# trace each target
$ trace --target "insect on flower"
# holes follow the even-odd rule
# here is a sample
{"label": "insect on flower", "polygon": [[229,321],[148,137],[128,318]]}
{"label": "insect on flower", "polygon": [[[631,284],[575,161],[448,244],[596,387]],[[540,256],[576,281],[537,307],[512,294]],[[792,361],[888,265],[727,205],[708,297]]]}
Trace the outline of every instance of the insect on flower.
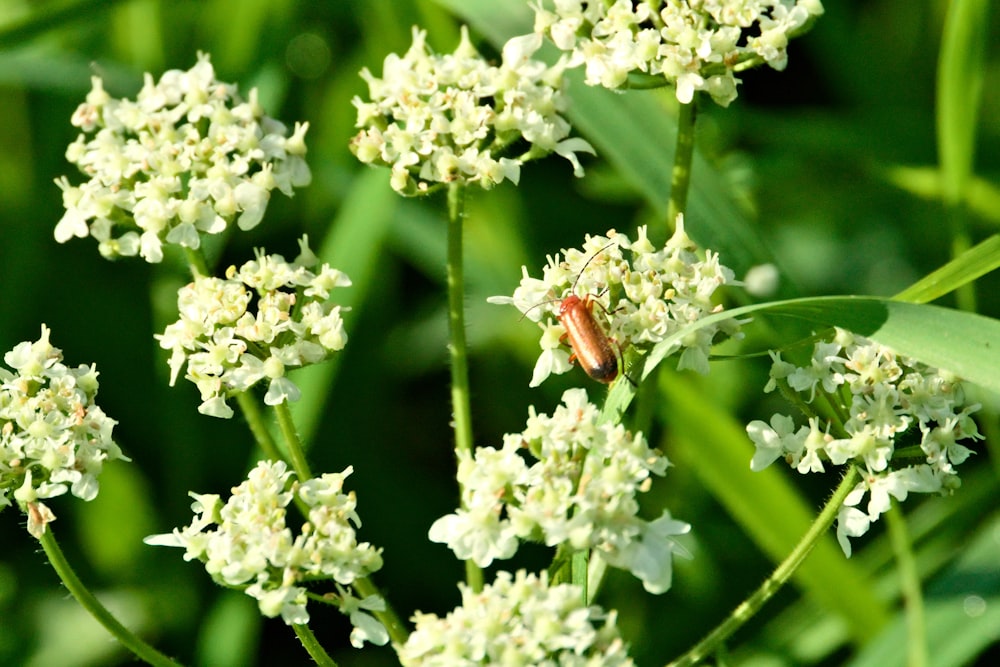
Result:
{"label": "insect on flower", "polygon": [[[536,304],[533,308],[549,303],[559,302],[557,317],[566,332],[560,337],[560,342],[569,344],[573,352],[569,359],[570,363],[578,362],[587,374],[593,379],[606,384],[612,383],[622,371],[623,360],[621,350],[617,341],[609,337],[594,315],[593,310],[595,305],[608,312],[606,308],[597,300],[600,295],[587,294],[581,297],[575,293],[578,282],[589,264],[608,247],[615,244],[611,243],[599,250],[586,261],[573,284],[570,295],[560,300],[555,300]],[[635,383],[626,375],[630,383]]]}

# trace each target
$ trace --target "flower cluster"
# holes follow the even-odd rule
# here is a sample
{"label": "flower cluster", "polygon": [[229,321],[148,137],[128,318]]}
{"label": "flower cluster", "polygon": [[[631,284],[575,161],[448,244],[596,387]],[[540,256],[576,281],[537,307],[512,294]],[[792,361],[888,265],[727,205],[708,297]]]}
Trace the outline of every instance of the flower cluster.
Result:
{"label": "flower cluster", "polygon": [[88,502],[97,496],[99,488],[98,477],[106,460],[127,459],[111,438],[115,423],[94,402],[99,386],[95,367],[82,365],[72,369],[62,363],[62,351],[50,345],[48,328],[43,325],[39,341],[20,343],[4,355],[4,361],[14,372],[0,367],[0,509],[10,505],[12,497],[28,514],[28,531],[39,539],[47,523],[55,519],[54,514],[40,501],[68,493]]}
{"label": "flower cluster", "polygon": [[603,613],[599,607],[584,607],[580,589],[567,583],[550,587],[546,574],[538,576],[520,571],[514,575],[501,571],[493,584],[488,584],[477,594],[461,583],[462,605],[443,618],[418,612],[413,616],[416,627],[404,645],[397,650],[403,666],[448,667],[455,665],[558,665],[566,667],[629,666],[633,663],[615,625],[615,612]]}
{"label": "flower cluster", "polygon": [[[649,447],[642,435],[628,433],[623,426],[599,422],[599,410],[589,402],[583,388],[565,391],[562,402],[551,417],[532,410],[523,433],[505,435],[502,448],[478,447],[473,457],[460,451],[458,477],[462,490],[462,508],[435,521],[429,532],[430,540],[447,544],[460,559],[470,559],[482,567],[513,556],[520,540],[540,540],[550,546],[566,543],[576,550],[589,549],[610,565],[632,572],[650,593],[666,592],[672,581],[672,554],[683,552],[672,536],[687,533],[690,525],[672,519],[668,511],[652,522],[639,518],[637,494],[651,488],[651,475],[664,475],[668,459]],[[529,466],[525,454],[535,461]]]}
{"label": "flower cluster", "polygon": [[[804,403],[815,404],[818,394],[834,405],[844,404],[841,428],[814,415],[806,426],[796,428],[790,417],[776,413],[768,423],[753,420],[746,429],[757,449],[750,467],[759,471],[781,457],[802,474],[825,471],[825,461],[837,466],[852,463],[863,469],[864,479],[851,491],[838,515],[837,537],[846,556],[851,554],[849,538],[866,534],[871,524],[890,508],[890,496],[902,502],[910,492],[948,493],[961,484],[954,467],[964,461],[972,452],[958,441],[982,438],[971,416],[980,406],[966,405],[961,382],[951,374],[898,355],[885,346],[837,328],[832,341],[816,343],[809,365],[798,368],[774,353],[768,392],[780,385],[802,395]],[[867,493],[869,499],[864,511],[858,508]]]}
{"label": "flower cluster", "polygon": [[297,125],[289,137],[285,125],[263,114],[254,88],[245,102],[241,100],[234,85],[218,82],[208,56],[200,53],[198,63],[188,71],[170,70],[156,84],[148,73],[135,101],[110,97],[98,76],[92,79],[93,88],[71,119],[83,132],[67,149],[67,159],[91,180],[76,187],[65,177],[58,179],[66,212],[54,230],[57,242],[90,235],[98,241],[101,254],[108,258],[139,255],[149,262],[162,261],[164,243],[195,249],[200,246],[200,234],[221,234],[234,220],[241,230],[251,229],[261,221],[273,188],[291,197],[293,188],[309,184],[311,176],[304,159],[307,124]]}
{"label": "flower cluster", "polygon": [[706,91],[719,105],[726,106],[736,98],[737,72],[763,62],[778,70],[783,70],[787,62],[786,49],[789,39],[802,33],[823,10],[820,0],[691,0],[663,2],[633,2],[629,0],[554,0],[551,9],[541,2],[535,5],[535,31],[548,35],[558,48],[571,54],[568,66],[585,66],[587,84],[615,89],[624,87],[631,72],[661,76],[676,87],[677,100],[685,104],[691,102],[695,91]]}
{"label": "flower cluster", "polygon": [[245,391],[258,382],[266,379],[269,383],[264,403],[271,405],[298,400],[299,389],[285,375],[287,368],[319,363],[346,345],[347,337],[341,317],[342,307],[325,302],[333,288],[352,284],[346,275],[326,264],[317,268],[318,262],[304,237],[300,242],[300,254],[291,264],[278,254],[266,255],[257,250],[257,259],[246,263],[238,269],[230,266],[225,279],[200,276],[178,291],[179,320],[167,326],[163,334],[156,335],[161,347],[170,351],[171,385],[186,363],[186,378],[195,383],[201,394],[200,413],[228,419],[234,413],[225,401],[227,396]]}
{"label": "flower cluster", "polygon": [[[507,179],[517,184],[522,162],[555,152],[572,162],[576,175],[583,175],[576,152],[594,153],[592,147],[580,138],[568,138],[570,125],[560,114],[567,104],[561,89],[563,62],[551,67],[530,57],[543,43],[540,34],[511,39],[503,48],[501,65],[492,67],[472,46],[465,28],[454,54],[432,54],[425,43],[426,32],[414,28],[412,46],[402,58],[392,53],[384,59],[382,79],[363,69],[360,75],[368,82],[370,101],[352,100],[357,110],[357,127],[363,128],[351,141],[350,149],[362,162],[392,167],[391,187],[403,195],[422,194],[435,184],[463,181],[489,188]],[[531,146],[521,155],[508,156],[523,141]]]}
{"label": "flower cluster", "polygon": [[[389,639],[386,631],[366,610],[381,610],[385,603],[379,598],[356,599],[346,587],[382,568],[381,552],[368,543],[358,543],[355,530],[360,524],[354,493],[343,493],[344,480],[354,471],[350,467],[341,473],[328,473],[304,482],[289,481],[293,474],[281,461],[260,461],[225,503],[218,495],[192,493],[194,518],[191,524],[171,533],[147,537],[144,541],[151,545],[185,548],[185,560],[200,560],[213,578],[222,585],[238,587],[257,600],[261,613],[269,617],[281,616],[287,624],[306,624],[310,618],[306,608],[309,599],[320,599],[303,586],[304,581],[335,581],[337,592],[324,594],[321,600],[334,603],[350,617],[353,625],[352,643],[359,648],[363,640],[382,645]],[[296,534],[286,523],[287,506],[294,500],[307,508],[306,521]]]}
{"label": "flower cluster", "polygon": [[[662,249],[656,250],[646,236],[646,227],[640,227],[635,242],[611,229],[605,236],[587,236],[583,248],[564,250],[563,257],[550,257],[540,280],[528,276],[527,269],[522,267],[523,278],[512,297],[490,297],[490,303],[514,305],[530,319],[539,323],[543,331],[540,341],[542,352],[535,366],[530,386],[537,386],[551,374],[564,373],[571,369],[570,354],[561,342],[567,332],[558,319],[561,300],[571,295],[592,300],[592,312],[619,347],[645,351],[683,328],[722,308],[711,302],[716,288],[733,281],[734,273],[719,262],[718,254],[708,251],[702,261],[695,253],[696,246],[684,232],[683,219],[678,215],[676,232]],[[677,349],[683,348],[678,366],[707,374],[710,348],[718,334],[739,336],[739,321],[725,319],[700,329],[677,343]]]}

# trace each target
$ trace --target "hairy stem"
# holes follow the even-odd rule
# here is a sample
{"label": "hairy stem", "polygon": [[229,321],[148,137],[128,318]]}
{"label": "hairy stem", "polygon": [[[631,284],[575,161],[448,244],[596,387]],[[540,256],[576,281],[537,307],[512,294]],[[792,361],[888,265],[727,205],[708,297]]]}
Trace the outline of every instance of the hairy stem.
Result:
{"label": "hairy stem", "polygon": [[[453,182],[448,187],[448,210],[449,214],[448,237],[447,272],[449,324],[449,345],[451,377],[451,393],[456,455],[466,454],[471,456],[473,449],[469,387],[467,348],[464,309],[463,232],[464,204],[465,188],[461,182]],[[477,592],[482,590],[483,578],[481,569],[471,561],[466,561],[466,580],[468,585]]]}
{"label": "hairy stem", "polygon": [[669,663],[669,667],[687,667],[696,664],[723,647],[724,642],[758,612],[763,606],[791,577],[818,542],[832,525],[845,499],[856,484],[859,474],[856,468],[851,467],[810,528],[792,551],[770,576],[719,625],[686,653],[674,661]]}
{"label": "hairy stem", "polygon": [[297,624],[292,626],[301,643],[317,665],[321,667],[337,667],[337,663],[332,659],[319,642],[308,625],[301,624]]}
{"label": "hairy stem", "polygon": [[104,627],[124,646],[145,662],[156,667],[178,667],[180,663],[174,661],[148,644],[125,627],[90,591],[78,577],[59,546],[49,526],[45,528],[39,541],[50,563],[72,596]]}
{"label": "hairy stem", "polygon": [[687,203],[693,157],[696,108],[696,99],[690,103],[679,105],[677,135],[671,181],[670,199],[668,203],[667,220],[667,227],[671,230],[675,228],[677,216],[686,212]]}

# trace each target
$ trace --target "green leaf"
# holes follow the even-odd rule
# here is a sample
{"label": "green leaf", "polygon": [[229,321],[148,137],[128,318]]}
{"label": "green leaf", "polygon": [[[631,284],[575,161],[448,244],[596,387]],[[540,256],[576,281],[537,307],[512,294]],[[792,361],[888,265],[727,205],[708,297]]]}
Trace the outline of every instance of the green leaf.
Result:
{"label": "green leaf", "polygon": [[988,0],[953,0],[949,5],[943,33],[937,76],[937,132],[945,202],[954,206],[962,201],[973,170],[977,118],[982,97],[989,4]]}
{"label": "green leaf", "polygon": [[[937,202],[944,200],[944,193],[941,174],[938,169],[931,167],[915,167],[895,166],[884,170],[884,177],[890,183],[909,193],[929,201]],[[973,176],[966,185],[965,204],[970,212],[977,217],[994,225],[1000,224],[1000,189],[992,182],[984,178]]]}
{"label": "green leaf", "polygon": [[257,604],[250,597],[234,592],[230,592],[218,596],[208,612],[200,628],[196,649],[197,663],[219,667],[237,667],[254,663],[263,623]]}
{"label": "green leaf", "polygon": [[[665,357],[673,353],[681,340],[699,330],[726,318],[745,318],[750,315],[764,315],[791,318],[807,322],[817,328],[837,326],[870,338],[893,349],[900,354],[951,372],[964,379],[995,392],[1000,392],[1000,321],[975,314],[931,305],[907,303],[884,298],[847,296],[804,298],[750,305],[714,314],[678,331],[654,347],[646,359],[640,361],[640,377],[645,379]],[[604,409],[604,417],[612,420],[624,413],[634,396],[634,390],[629,383],[618,381],[612,388]]]}
{"label": "green leaf", "polygon": [[895,296],[896,300],[918,303],[927,303],[955,290],[1000,267],[1000,236],[994,235],[966,251],[945,265],[925,276]]}

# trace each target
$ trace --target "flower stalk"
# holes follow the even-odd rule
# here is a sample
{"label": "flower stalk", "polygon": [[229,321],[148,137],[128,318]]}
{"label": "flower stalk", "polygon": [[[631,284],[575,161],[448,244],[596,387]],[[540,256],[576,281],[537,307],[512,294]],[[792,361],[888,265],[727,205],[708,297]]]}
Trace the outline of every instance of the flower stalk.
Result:
{"label": "flower stalk", "polygon": [[[448,212],[449,216],[448,231],[447,278],[449,322],[449,347],[451,375],[451,394],[456,456],[471,455],[473,450],[468,368],[468,354],[465,327],[464,301],[463,232],[465,185],[460,182],[454,182],[448,186]],[[483,584],[482,570],[470,560],[466,560],[466,581],[473,591],[481,591]]]}
{"label": "flower stalk", "polygon": [[678,108],[677,133],[674,160],[671,179],[670,197],[668,203],[667,222],[668,229],[673,231],[678,215],[686,213],[687,203],[693,158],[696,111],[696,99],[689,103],[679,103]]}
{"label": "flower stalk", "polygon": [[337,667],[337,663],[332,659],[319,642],[310,628],[307,624],[296,624],[292,626],[302,645],[312,658],[317,665],[321,667]]}
{"label": "flower stalk", "polygon": [[837,517],[843,503],[856,484],[860,475],[856,467],[851,466],[829,500],[808,531],[785,559],[763,583],[748,598],[738,605],[728,617],[686,653],[668,665],[668,667],[689,667],[697,664],[722,647],[725,641],[756,614],[781,588],[791,577],[816,545],[828,531]]}
{"label": "flower stalk", "polygon": [[268,429],[258,404],[249,392],[241,392],[236,395],[237,403],[257,444],[265,459],[278,460],[287,458],[279,452],[277,446]]}
{"label": "flower stalk", "polygon": [[275,415],[287,449],[292,466],[299,480],[303,482],[312,478],[312,474],[305,456],[301,440],[298,435],[291,412],[287,403],[280,403],[274,406]]}
{"label": "flower stalk", "polygon": [[72,596],[104,627],[124,646],[145,662],[156,667],[176,667],[180,664],[152,647],[123,625],[93,594],[79,578],[62,551],[50,527],[41,533],[39,541],[50,563]]}

